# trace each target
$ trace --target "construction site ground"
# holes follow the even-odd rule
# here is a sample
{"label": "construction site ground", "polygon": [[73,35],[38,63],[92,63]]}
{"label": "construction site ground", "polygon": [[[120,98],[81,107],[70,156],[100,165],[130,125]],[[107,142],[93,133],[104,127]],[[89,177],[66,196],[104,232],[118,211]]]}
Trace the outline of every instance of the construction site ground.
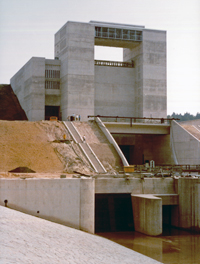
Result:
{"label": "construction site ground", "polygon": [[[16,178],[20,177],[43,178],[60,178],[63,174],[67,177],[73,177],[76,173],[77,175],[84,174],[90,176],[96,175],[94,170],[76,143],[72,139],[62,122],[58,121],[39,121],[35,122],[25,121],[0,121],[0,151],[1,155],[0,164],[0,178]],[[76,121],[74,124],[78,130],[82,137],[85,134],[87,142],[91,147],[105,168],[108,174],[115,174],[123,169],[121,160],[112,145],[107,140],[94,121],[86,122]],[[24,172],[19,172],[19,168],[27,168],[33,171],[32,173]]]}

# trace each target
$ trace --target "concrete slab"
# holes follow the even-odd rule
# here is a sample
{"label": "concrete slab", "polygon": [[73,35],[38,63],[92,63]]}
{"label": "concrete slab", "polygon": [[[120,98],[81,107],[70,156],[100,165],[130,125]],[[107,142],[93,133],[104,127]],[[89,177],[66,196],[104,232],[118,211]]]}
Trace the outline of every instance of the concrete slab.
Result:
{"label": "concrete slab", "polygon": [[161,263],[157,261],[117,244],[104,238],[93,235],[51,222],[35,217],[8,208],[0,206],[0,263],[18,263],[22,264],[33,263],[70,263],[85,264],[94,263],[96,264],[101,263],[129,264],[139,263],[148,264]]}

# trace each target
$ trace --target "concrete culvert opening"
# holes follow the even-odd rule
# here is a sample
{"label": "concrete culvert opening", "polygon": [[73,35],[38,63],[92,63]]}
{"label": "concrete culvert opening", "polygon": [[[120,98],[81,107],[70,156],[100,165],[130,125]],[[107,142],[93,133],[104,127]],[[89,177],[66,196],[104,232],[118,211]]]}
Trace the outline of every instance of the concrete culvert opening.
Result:
{"label": "concrete culvert opening", "polygon": [[14,169],[9,171],[9,172],[22,173],[35,173],[35,171],[27,167],[18,167]]}
{"label": "concrete culvert opening", "polygon": [[132,209],[131,196],[130,194],[96,194],[95,197],[95,233],[104,232],[128,231],[134,231],[133,216]]}

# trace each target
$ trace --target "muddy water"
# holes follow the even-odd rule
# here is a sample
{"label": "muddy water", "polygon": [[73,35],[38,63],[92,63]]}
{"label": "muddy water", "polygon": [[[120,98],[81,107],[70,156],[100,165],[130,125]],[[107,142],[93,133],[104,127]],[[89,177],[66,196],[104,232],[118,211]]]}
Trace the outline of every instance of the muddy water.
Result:
{"label": "muddy water", "polygon": [[163,263],[176,264],[200,264],[200,234],[192,234],[188,232],[175,229],[170,229],[165,232],[162,236],[154,237],[146,236],[137,232],[114,232],[98,233],[98,235],[102,236],[111,240],[115,242],[152,258]]}

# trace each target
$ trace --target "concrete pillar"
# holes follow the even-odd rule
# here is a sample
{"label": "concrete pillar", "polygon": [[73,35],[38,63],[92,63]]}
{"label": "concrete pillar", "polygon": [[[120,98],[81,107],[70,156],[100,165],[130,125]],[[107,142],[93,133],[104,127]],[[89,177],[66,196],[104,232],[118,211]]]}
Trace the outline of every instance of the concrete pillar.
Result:
{"label": "concrete pillar", "polygon": [[81,116],[81,121],[87,121],[87,115],[94,115],[94,26],[88,23],[68,22],[55,34],[55,57],[58,57],[61,61],[61,105],[62,119],[67,121],[67,117],[74,113]]}
{"label": "concrete pillar", "polygon": [[200,183],[200,179],[188,178],[180,178],[177,180],[178,182],[179,206],[179,227],[183,228],[190,229],[197,231],[200,231]]}
{"label": "concrete pillar", "polygon": [[156,236],[162,234],[162,199],[154,196],[152,195],[132,195],[132,203],[133,211],[134,223],[135,231],[137,231],[147,235]]}
{"label": "concrete pillar", "polygon": [[81,179],[80,188],[80,230],[86,231],[90,233],[94,233],[95,231],[95,179]]}
{"label": "concrete pillar", "polygon": [[131,49],[124,49],[124,61],[129,61],[133,60],[135,65],[135,112],[136,116],[143,117],[167,117],[167,107],[166,103],[167,99],[166,88],[166,32],[164,31],[143,29],[143,38],[142,42]]}

